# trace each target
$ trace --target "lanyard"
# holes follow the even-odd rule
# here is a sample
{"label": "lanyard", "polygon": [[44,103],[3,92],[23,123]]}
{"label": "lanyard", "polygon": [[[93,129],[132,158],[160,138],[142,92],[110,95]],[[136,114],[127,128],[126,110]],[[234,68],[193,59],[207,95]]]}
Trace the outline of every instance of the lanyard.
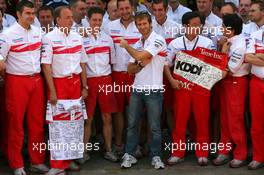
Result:
{"label": "lanyard", "polygon": [[[192,51],[195,49],[199,39],[199,37],[198,35],[194,45],[192,49]],[[185,50],[187,50],[185,39],[185,37],[183,37],[183,42]]]}

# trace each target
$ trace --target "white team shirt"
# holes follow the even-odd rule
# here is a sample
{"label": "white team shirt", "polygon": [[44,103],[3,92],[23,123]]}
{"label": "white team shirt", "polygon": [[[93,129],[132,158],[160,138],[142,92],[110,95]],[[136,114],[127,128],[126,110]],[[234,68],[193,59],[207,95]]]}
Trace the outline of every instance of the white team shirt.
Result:
{"label": "white team shirt", "polygon": [[11,16],[13,15],[7,14],[5,13],[3,17],[3,25],[6,29],[7,28],[13,25],[16,21],[15,17]]}
{"label": "white team shirt", "polygon": [[41,41],[41,31],[37,28],[31,25],[29,30],[27,30],[17,23],[15,23],[1,34],[0,41],[0,60],[4,59],[6,63],[6,72],[10,74],[19,75],[29,75],[41,72],[40,71],[40,63]]}
{"label": "white team shirt", "polygon": [[[174,65],[175,57],[176,53],[180,51],[189,50],[193,50],[197,48],[197,47],[201,47],[213,50],[215,50],[214,44],[213,44],[212,40],[206,37],[199,35],[196,38],[191,41],[189,40],[184,36],[179,37],[175,39],[169,44],[168,49],[167,63],[170,67]],[[186,49],[185,47],[186,45]]]}
{"label": "white team shirt", "polygon": [[178,7],[174,12],[170,6],[168,6],[168,11],[167,13],[168,17],[177,23],[182,24],[182,17],[186,12],[190,12],[191,10],[188,8],[180,4],[179,5]]}
{"label": "white team shirt", "polygon": [[[259,30],[259,31],[252,33],[249,42],[246,53],[253,53],[251,54],[258,53],[264,53],[264,30]],[[264,66],[260,66],[252,65],[251,69],[251,73],[255,75],[260,78],[264,78]]]}
{"label": "white team shirt", "polygon": [[[139,40],[134,46],[135,49],[140,50],[144,50],[148,52],[153,56],[151,62],[145,66],[142,70],[135,75],[135,79],[133,84],[133,88],[140,89],[152,90],[155,89],[163,89],[163,69],[165,64],[166,58],[166,49],[167,49],[165,40],[164,38],[153,31],[152,32],[149,37],[145,40],[144,45],[142,41],[143,40]],[[130,61],[131,63],[135,62],[135,59],[131,57]]]}
{"label": "white team shirt", "polygon": [[242,32],[243,34],[246,38],[247,39],[249,38],[251,34],[261,29],[263,29],[264,31],[264,25],[259,27],[256,23],[252,22],[251,22],[247,24],[243,24],[243,28]]}
{"label": "white team shirt", "polygon": [[83,40],[83,44],[87,57],[87,62],[86,66],[87,76],[88,78],[92,77],[96,77],[105,76],[111,74],[111,57],[115,57],[115,53],[114,44],[112,38],[104,32],[100,31],[98,34],[96,40],[93,35],[88,35],[88,37],[84,37]]}
{"label": "white team shirt", "polygon": [[179,36],[180,36],[181,25],[175,22],[168,18],[167,18],[165,22],[161,25],[154,19],[152,21],[153,30],[164,38],[165,38],[167,44],[168,44],[174,39]]}
{"label": "white team shirt", "polygon": [[122,37],[126,40],[127,40],[129,44],[133,45],[134,44],[140,39],[141,35],[138,30],[136,26],[134,21],[129,24],[127,28],[126,29],[122,23],[121,23],[120,19],[118,19],[108,23],[107,27],[105,28],[105,32],[109,35],[110,35],[113,40],[115,48],[116,56],[115,58],[112,58],[112,60],[115,59],[117,60],[113,61],[113,70],[116,71],[120,72],[121,71],[127,71],[128,64],[130,59],[130,55],[129,54],[125,49],[120,47],[120,41],[118,38],[118,37]]}
{"label": "white team shirt", "polygon": [[42,55],[41,63],[44,64],[51,64],[52,66],[52,76],[56,78],[60,78],[70,76],[73,74],[77,74],[81,73],[82,69],[81,68],[80,63],[85,63],[87,62],[87,58],[83,47],[83,41],[81,37],[78,33],[74,32],[71,31],[67,36],[56,27],[55,27],[53,31],[50,32],[44,36],[42,42],[43,46],[42,51]]}
{"label": "white team shirt", "polygon": [[229,58],[228,65],[229,70],[232,72],[234,77],[240,77],[249,74],[249,68],[250,70],[249,64],[244,62],[244,56],[246,52],[246,41],[244,37],[240,35],[237,35],[227,40],[231,43],[230,49],[228,54]]}

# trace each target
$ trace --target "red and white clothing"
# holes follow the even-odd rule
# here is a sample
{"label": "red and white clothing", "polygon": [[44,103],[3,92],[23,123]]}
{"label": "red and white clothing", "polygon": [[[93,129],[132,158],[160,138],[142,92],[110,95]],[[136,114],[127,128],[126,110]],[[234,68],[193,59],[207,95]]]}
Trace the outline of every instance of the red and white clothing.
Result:
{"label": "red and white clothing", "polygon": [[[108,24],[105,28],[105,32],[113,38],[116,56],[112,59],[113,65],[112,69],[113,69],[112,77],[115,84],[121,87],[124,86],[131,86],[134,80],[134,76],[128,74],[127,71],[128,64],[130,59],[130,55],[129,54],[125,49],[120,47],[120,41],[117,37],[122,37],[126,40],[127,40],[129,44],[133,45],[134,44],[140,39],[141,35],[138,30],[136,26],[134,21],[130,23],[127,27],[127,28],[122,24],[121,19],[117,19],[108,23]],[[124,110],[125,104],[129,102],[130,93],[126,91],[127,92],[117,92],[115,93],[118,105],[118,112],[122,112]]]}
{"label": "red and white clothing", "polygon": [[182,16],[186,13],[191,11],[190,9],[180,4],[179,5],[176,10],[173,11],[171,7],[169,6],[168,5],[168,10],[167,14],[169,17],[171,19],[177,23],[182,24]]}
{"label": "red and white clothing", "polygon": [[[67,35],[61,31],[56,27],[55,29],[44,36],[42,41],[43,45],[42,50],[42,55],[41,64],[50,64],[52,69],[52,75],[57,97],[59,99],[79,99],[81,95],[81,85],[80,74],[82,70],[80,63],[86,63],[87,60],[83,46],[83,41],[80,35],[72,31]],[[69,164],[70,164],[71,160],[51,160],[50,163],[51,168],[64,169],[68,168]],[[48,94],[49,97],[49,91]]]}
{"label": "red and white clothing", "polygon": [[264,26],[258,26],[255,22],[251,22],[247,24],[244,24],[243,27],[242,34],[247,38],[249,38],[251,34],[261,29],[263,30],[264,28]]}
{"label": "red and white clothing", "polygon": [[[227,40],[231,43],[230,49],[228,54],[229,58],[228,64],[228,68],[233,75],[229,75],[220,82],[221,90],[220,89],[221,97],[220,99],[221,103],[220,107],[221,125],[221,138],[220,143],[227,145],[228,143],[232,143],[236,145],[236,146],[233,152],[235,159],[241,160],[245,160],[247,157],[247,146],[245,125],[244,121],[245,105],[246,99],[248,92],[248,79],[247,75],[249,74],[249,64],[244,62],[244,56],[246,52],[246,42],[245,38],[241,35],[237,35]],[[229,155],[230,150],[226,148],[219,150],[219,154]]]}
{"label": "red and white clothing", "polygon": [[24,119],[27,123],[28,137],[28,147],[30,159],[32,164],[42,164],[45,160],[45,153],[35,149],[33,149],[33,145],[44,143],[44,109],[45,111],[44,102],[44,93],[43,80],[39,73],[40,73],[40,58],[41,38],[41,34],[39,29],[32,26],[27,30],[17,23],[16,23],[3,32],[0,42],[0,57],[5,60],[6,64],[5,91],[6,99],[8,122],[7,120],[8,134],[7,140],[8,150],[8,156],[10,167],[14,169],[24,167],[23,158],[21,152],[22,152],[24,136]]}
{"label": "red and white clothing", "polygon": [[[154,19],[152,21],[153,30],[164,38],[166,42],[166,44],[169,44],[175,38],[180,36],[181,25],[172,20],[167,17],[166,21],[161,25]],[[172,93],[173,91],[166,77],[164,77],[164,86],[165,90],[164,95],[164,101],[163,99],[164,105],[165,107],[169,107],[170,108],[172,104]]]}
{"label": "red and white clothing", "polygon": [[136,26],[134,21],[129,24],[127,28],[125,28],[120,19],[117,19],[117,20],[109,22],[105,32],[112,37],[115,46],[116,56],[116,57],[112,59],[116,59],[113,64],[113,71],[119,71],[117,72],[123,71],[127,71],[127,67],[129,62],[130,56],[128,52],[123,48],[120,47],[120,40],[118,40],[118,37],[122,37],[126,40],[127,40],[129,44],[133,45],[134,44],[140,39],[141,35],[138,30]]}
{"label": "red and white clothing", "polygon": [[[86,72],[87,70],[87,83],[89,88],[88,90],[89,98],[86,99],[86,104],[87,112],[89,117],[93,117],[96,105],[98,100],[100,107],[102,113],[109,113],[116,112],[117,108],[116,100],[115,98],[114,91],[105,92],[107,86],[113,87],[112,79],[111,74],[111,58],[115,56],[115,50],[113,41],[111,37],[101,30],[96,37],[96,38],[92,35],[87,35],[89,36],[83,39],[83,44],[87,57]],[[103,86],[103,90],[101,89]]]}
{"label": "red and white clothing", "polygon": [[[175,90],[173,95],[174,99],[173,108],[173,114],[175,123],[175,127],[172,134],[173,138],[173,142],[178,144],[185,143],[186,130],[187,126],[191,113],[193,113],[195,119],[196,125],[196,142],[202,145],[202,143],[209,143],[209,130],[210,96],[210,92],[206,91],[196,92],[189,91],[188,88],[183,88],[179,89],[180,90]],[[203,36],[200,35],[191,41],[190,41],[184,36],[177,38],[170,43],[168,47],[168,55],[167,60],[169,65],[172,66],[174,63],[175,55],[178,51],[185,50],[193,50],[197,47],[201,47],[206,48],[213,49],[213,41]],[[196,149],[196,157],[208,157],[208,150]],[[185,151],[179,149],[172,152],[172,156],[176,156],[181,158],[184,157]]]}
{"label": "red and white clothing", "polygon": [[173,21],[167,17],[166,21],[161,25],[154,19],[152,21],[152,26],[154,31],[160,35],[165,39],[167,44],[168,44],[174,39],[179,36],[180,36],[181,25]]}
{"label": "red and white clothing", "polygon": [[63,78],[69,76],[73,74],[80,74],[82,70],[80,64],[81,63],[85,63],[87,59],[86,56],[83,46],[83,41],[81,37],[78,33],[72,32],[70,32],[67,36],[56,27],[55,29],[44,36],[42,41],[43,45],[43,47],[41,61],[42,64],[52,64],[52,73],[54,78]]}
{"label": "red and white clothing", "polygon": [[[144,50],[148,52],[152,55],[151,62],[145,66],[142,70],[135,75],[135,79],[133,84],[133,88],[140,89],[148,89],[146,90],[153,89],[163,89],[163,71],[166,59],[167,53],[166,54],[167,48],[166,43],[163,37],[157,34],[156,32],[152,31],[152,32],[149,37],[145,40],[144,45],[141,38],[134,46],[135,49],[140,50]],[[131,58],[129,62],[135,62],[135,58]]]}
{"label": "red and white clothing", "polygon": [[1,52],[0,59],[6,59],[6,72],[10,74],[21,75],[29,75],[37,73],[40,73],[40,59],[41,37],[40,29],[33,26],[32,25],[30,30],[27,30],[17,23],[16,22],[13,26],[4,31],[1,39],[4,41],[1,47]]}
{"label": "red and white clothing", "polygon": [[[251,72],[253,74],[252,78],[250,82],[250,108],[252,116],[252,120],[251,133],[253,148],[253,160],[255,160],[259,162],[264,162],[264,154],[263,150],[264,144],[264,107],[263,109],[264,103],[264,66],[260,66],[252,65]],[[247,49],[247,53],[264,53],[264,34],[263,29],[251,34],[251,38]]]}

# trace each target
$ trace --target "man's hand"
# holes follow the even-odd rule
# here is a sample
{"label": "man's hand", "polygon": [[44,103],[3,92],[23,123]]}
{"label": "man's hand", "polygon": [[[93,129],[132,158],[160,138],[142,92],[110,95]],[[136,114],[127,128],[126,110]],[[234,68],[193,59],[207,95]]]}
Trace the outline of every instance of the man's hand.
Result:
{"label": "man's hand", "polygon": [[264,53],[256,53],[256,56],[260,59],[264,60]]}
{"label": "man's hand", "polygon": [[222,52],[228,54],[228,53],[230,49],[231,43],[230,42],[226,42],[223,44],[222,51]]}
{"label": "man's hand", "polygon": [[227,37],[224,37],[224,36],[220,38],[217,42],[217,48],[220,52],[221,51],[224,44],[225,43],[227,42]]}
{"label": "man's hand", "polygon": [[5,61],[4,60],[0,60],[0,72],[3,72],[5,69]]}
{"label": "man's hand", "polygon": [[121,37],[117,39],[120,40],[120,47],[125,48],[130,45],[128,43],[123,37]]}
{"label": "man's hand", "polygon": [[180,89],[181,88],[181,84],[178,80],[174,79],[173,78],[170,82],[171,85],[173,89]]}
{"label": "man's hand", "polygon": [[84,88],[83,87],[81,94],[82,94],[82,98],[85,99],[88,97],[88,90]]}
{"label": "man's hand", "polygon": [[57,101],[57,99],[56,92],[51,92],[50,95],[50,102],[52,105],[56,105]]}

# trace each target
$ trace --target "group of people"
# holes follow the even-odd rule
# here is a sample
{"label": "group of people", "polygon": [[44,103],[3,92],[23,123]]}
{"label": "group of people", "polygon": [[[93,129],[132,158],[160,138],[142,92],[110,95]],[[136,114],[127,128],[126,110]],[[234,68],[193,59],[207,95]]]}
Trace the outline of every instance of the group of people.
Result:
{"label": "group of people", "polygon": [[[90,142],[93,131],[93,121],[98,106],[102,121],[102,133],[104,140],[104,159],[116,162],[121,159],[121,168],[131,168],[137,161],[137,154],[139,150],[139,141],[142,134],[146,134],[152,166],[156,169],[165,169],[162,157],[163,147],[162,129],[169,128],[172,145],[178,145],[177,149],[173,148],[167,162],[170,166],[184,161],[186,149],[179,149],[182,143],[187,143],[186,134],[198,145],[195,152],[199,166],[208,166],[210,149],[205,149],[201,145],[209,145],[212,140],[209,129],[220,125],[220,135],[217,156],[212,162],[216,166],[228,163],[233,168],[239,168],[247,163],[248,152],[247,127],[244,114],[250,111],[251,117],[250,128],[253,156],[247,168],[254,170],[264,166],[264,153],[261,149],[264,145],[264,1],[239,0],[239,3],[225,2],[218,8],[214,8],[214,0],[196,0],[198,11],[193,11],[180,4],[178,0],[153,0],[142,3],[130,0],[111,0],[107,3],[102,0],[71,0],[68,6],[60,6],[55,9],[46,5],[42,5],[37,1],[23,0],[17,3],[16,11],[17,21],[12,16],[5,13],[5,0],[0,0],[0,71],[4,81],[4,98],[6,113],[1,112],[1,118],[6,124],[0,124],[5,137],[1,137],[1,147],[16,175],[26,175],[23,159],[24,121],[26,121],[28,138],[27,142],[30,161],[29,171],[51,175],[64,174],[68,171],[78,171],[83,163],[90,159],[89,151],[85,148],[82,159],[75,160],[50,160],[50,169],[44,164],[46,155],[37,149],[33,149],[33,145],[45,143],[45,108],[47,100],[52,105],[56,105],[58,100],[83,98],[88,116],[84,124],[84,146]],[[221,73],[220,81],[210,90],[197,86],[192,82],[183,82],[175,77],[174,70],[179,52],[193,53],[198,48],[205,48],[216,54],[221,53],[223,61],[227,57],[227,66]],[[218,123],[211,124],[212,111],[221,115]],[[148,129],[141,129],[146,115]],[[186,65],[180,65],[181,68],[186,69]]]}

